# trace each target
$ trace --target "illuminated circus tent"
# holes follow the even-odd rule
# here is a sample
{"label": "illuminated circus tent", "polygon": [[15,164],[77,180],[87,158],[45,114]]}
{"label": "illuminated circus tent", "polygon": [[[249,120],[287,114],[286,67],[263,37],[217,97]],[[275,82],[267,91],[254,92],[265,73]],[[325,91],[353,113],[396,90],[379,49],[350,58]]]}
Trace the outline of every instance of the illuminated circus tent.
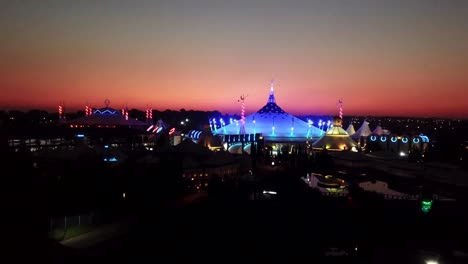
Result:
{"label": "illuminated circus tent", "polygon": [[129,117],[127,109],[118,110],[109,107],[110,101],[106,99],[104,108],[96,109],[92,109],[86,106],[86,116],[69,121],[68,124],[72,127],[105,127],[110,128],[127,126],[128,127],[144,127],[147,125],[145,123]]}
{"label": "illuminated circus tent", "polygon": [[231,122],[229,125],[223,126],[214,130],[214,134],[221,135],[258,134],[256,133],[262,134],[265,141],[302,141],[308,138],[317,138],[321,135],[322,131],[318,128],[309,123],[287,113],[276,104],[274,93],[274,84],[272,80],[271,84],[269,97],[266,105],[265,105],[255,113],[245,117],[244,131],[242,131],[242,119],[239,121]]}
{"label": "illuminated circus tent", "polygon": [[145,130],[148,132],[155,133],[157,134],[168,129],[170,127],[161,119],[159,119],[156,124],[152,125],[151,125]]}
{"label": "illuminated circus tent", "polygon": [[350,150],[356,147],[357,145],[356,143],[349,135],[341,126],[343,121],[339,118],[336,118],[333,123],[333,125],[325,134],[325,135],[315,142],[312,145],[314,149],[324,149],[337,151],[342,150]]}

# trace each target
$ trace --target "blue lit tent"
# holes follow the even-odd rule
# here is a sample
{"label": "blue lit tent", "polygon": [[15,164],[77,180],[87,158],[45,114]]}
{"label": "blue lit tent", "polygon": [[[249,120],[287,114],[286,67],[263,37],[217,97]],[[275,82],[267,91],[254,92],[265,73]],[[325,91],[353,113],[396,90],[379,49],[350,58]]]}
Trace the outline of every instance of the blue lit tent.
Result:
{"label": "blue lit tent", "polygon": [[86,116],[71,120],[67,123],[71,126],[102,127],[123,127],[121,126],[130,127],[139,127],[143,128],[147,125],[145,123],[129,117],[121,113],[121,111],[109,107],[109,102],[110,101],[106,100],[106,106],[103,108],[93,110],[91,115]]}
{"label": "blue lit tent", "polygon": [[[261,133],[263,136],[265,141],[302,141],[308,138],[318,138],[323,132],[315,126],[287,113],[277,105],[274,95],[274,88],[272,83],[267,104],[255,113],[245,117],[245,134],[252,134]],[[235,135],[240,134],[241,120],[222,127],[215,130],[213,134],[224,135]]]}

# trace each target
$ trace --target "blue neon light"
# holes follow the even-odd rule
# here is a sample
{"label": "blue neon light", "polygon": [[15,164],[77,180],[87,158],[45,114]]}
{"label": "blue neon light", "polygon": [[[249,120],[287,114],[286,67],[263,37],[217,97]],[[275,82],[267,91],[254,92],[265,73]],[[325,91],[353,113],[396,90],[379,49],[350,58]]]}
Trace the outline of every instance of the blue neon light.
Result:
{"label": "blue neon light", "polygon": [[83,134],[77,134],[76,137],[79,138],[83,138],[86,136]]}
{"label": "blue neon light", "polygon": [[420,137],[424,143],[428,143],[429,142],[429,138],[428,137],[424,135],[420,135]]}
{"label": "blue neon light", "polygon": [[104,148],[107,148],[105,149],[109,148],[109,145],[104,145]]}
{"label": "blue neon light", "polygon": [[397,137],[391,137],[391,142],[395,143],[396,141],[397,143]]}
{"label": "blue neon light", "polygon": [[374,135],[373,135],[370,137],[371,141],[376,141],[377,139],[378,138]]}
{"label": "blue neon light", "polygon": [[383,136],[380,138],[382,142],[386,142],[387,140],[388,139],[384,136]]}
{"label": "blue neon light", "polygon": [[402,137],[402,142],[406,144],[408,142],[408,138],[404,137],[403,139]]}
{"label": "blue neon light", "polygon": [[157,131],[156,132],[156,133],[160,133],[161,132],[163,128],[161,127],[159,127]]}
{"label": "blue neon light", "polygon": [[108,109],[104,110],[105,111],[101,111],[98,109],[94,111],[94,114],[109,114],[113,115],[117,114],[117,111],[112,111]]}
{"label": "blue neon light", "polygon": [[414,144],[418,144],[420,142],[419,138],[413,138],[413,142]]}

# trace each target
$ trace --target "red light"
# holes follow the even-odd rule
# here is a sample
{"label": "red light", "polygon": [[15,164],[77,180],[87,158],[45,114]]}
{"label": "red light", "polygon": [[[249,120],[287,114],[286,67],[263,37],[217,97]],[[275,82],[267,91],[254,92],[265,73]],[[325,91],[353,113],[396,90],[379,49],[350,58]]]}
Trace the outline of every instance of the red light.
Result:
{"label": "red light", "polygon": [[171,128],[169,132],[169,135],[171,135],[175,132],[175,128]]}
{"label": "red light", "polygon": [[92,114],[92,109],[88,106],[86,104],[85,111],[85,115],[88,116]]}

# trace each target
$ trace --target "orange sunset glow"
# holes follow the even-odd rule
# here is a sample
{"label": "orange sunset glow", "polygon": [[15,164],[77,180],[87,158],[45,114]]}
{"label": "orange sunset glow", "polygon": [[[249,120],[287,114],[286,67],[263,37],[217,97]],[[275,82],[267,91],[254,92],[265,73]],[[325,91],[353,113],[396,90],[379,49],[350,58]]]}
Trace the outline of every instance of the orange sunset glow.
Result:
{"label": "orange sunset glow", "polygon": [[405,116],[468,117],[468,78],[466,73],[468,68],[468,4],[462,1],[448,1],[432,5],[427,1],[363,1],[359,2],[329,1],[310,3],[313,1],[249,1],[220,5],[207,1],[156,1],[134,6],[130,2],[102,4],[88,2],[63,4],[41,3],[28,4],[10,3],[0,11],[0,29],[5,32],[0,49],[0,108],[24,110],[38,108],[54,111],[60,101],[64,102],[66,112],[82,109],[87,102],[93,107],[102,107],[105,99],[109,97],[112,107],[119,108],[126,105],[130,108],[145,109],[148,104],[159,110],[171,109],[216,110],[228,113],[238,113],[241,107],[237,101],[241,94],[247,94],[246,107],[248,114],[257,110],[267,101],[270,79],[275,78],[275,93],[279,105],[288,112],[296,114],[337,114],[336,100],[343,98],[345,115],[382,115]]}

